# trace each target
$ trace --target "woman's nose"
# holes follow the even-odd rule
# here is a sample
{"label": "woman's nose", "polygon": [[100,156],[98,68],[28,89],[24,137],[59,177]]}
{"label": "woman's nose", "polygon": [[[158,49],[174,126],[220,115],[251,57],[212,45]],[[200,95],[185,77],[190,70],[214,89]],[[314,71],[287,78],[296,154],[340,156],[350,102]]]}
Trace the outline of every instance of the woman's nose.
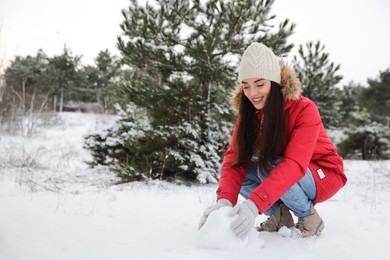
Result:
{"label": "woman's nose", "polygon": [[254,97],[258,95],[259,91],[257,87],[255,86],[250,86],[249,91],[249,95],[250,97]]}

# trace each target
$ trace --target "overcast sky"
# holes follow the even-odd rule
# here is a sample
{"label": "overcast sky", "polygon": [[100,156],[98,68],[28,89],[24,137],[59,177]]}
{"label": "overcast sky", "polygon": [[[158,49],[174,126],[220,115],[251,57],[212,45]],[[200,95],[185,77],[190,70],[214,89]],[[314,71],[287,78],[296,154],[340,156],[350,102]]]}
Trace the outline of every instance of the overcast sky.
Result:
{"label": "overcast sky", "polygon": [[[83,55],[82,62],[90,64],[99,51],[107,48],[114,54],[119,54],[116,48],[116,38],[121,32],[119,25],[122,21],[121,9],[128,7],[129,0],[0,0],[0,60],[3,64],[12,59],[17,55],[35,55],[40,47],[49,55],[62,53],[64,43],[76,55]],[[344,76],[343,83],[353,80],[365,84],[367,78],[376,78],[380,71],[390,68],[390,0],[357,0],[353,1],[343,0],[276,0],[271,13],[277,14],[277,19],[288,18],[296,24],[296,30],[294,35],[290,37],[290,42],[294,43],[296,47],[292,53],[296,53],[298,45],[311,41],[321,40],[330,56],[331,61],[341,65],[340,74]]]}

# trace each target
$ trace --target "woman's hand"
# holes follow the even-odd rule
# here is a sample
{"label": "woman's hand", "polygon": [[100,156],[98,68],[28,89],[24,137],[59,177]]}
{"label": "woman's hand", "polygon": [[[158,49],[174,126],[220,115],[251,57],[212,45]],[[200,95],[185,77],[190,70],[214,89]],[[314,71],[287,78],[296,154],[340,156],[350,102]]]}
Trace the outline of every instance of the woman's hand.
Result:
{"label": "woman's hand", "polygon": [[199,227],[198,225],[198,230],[200,230],[205,223],[209,215],[214,211],[219,209],[219,208],[228,206],[229,207],[233,207],[233,205],[229,200],[225,199],[221,198],[223,199],[220,199],[215,203],[207,208],[206,209],[203,214],[200,220]]}
{"label": "woman's hand", "polygon": [[233,221],[231,225],[231,229],[235,235],[241,239],[244,239],[252,228],[253,228],[255,223],[255,218],[259,215],[259,211],[256,205],[252,200],[248,199],[247,200],[238,205],[235,206],[230,214],[233,216],[238,215],[237,219]]}

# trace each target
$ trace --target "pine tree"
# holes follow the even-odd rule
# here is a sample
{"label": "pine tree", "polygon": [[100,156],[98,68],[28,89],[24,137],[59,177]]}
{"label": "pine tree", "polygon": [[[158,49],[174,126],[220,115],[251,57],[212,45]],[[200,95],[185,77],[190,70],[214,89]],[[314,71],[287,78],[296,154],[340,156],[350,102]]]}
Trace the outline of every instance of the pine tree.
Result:
{"label": "pine tree", "polygon": [[101,104],[105,111],[112,105],[112,100],[114,95],[111,90],[116,88],[118,84],[118,79],[121,73],[119,61],[117,57],[110,54],[110,53],[107,49],[103,51],[100,51],[95,59],[94,65],[88,65],[81,68],[80,73],[83,80],[82,88],[78,88],[79,95],[78,99],[88,102],[97,102]]}
{"label": "pine tree", "polygon": [[49,70],[48,72],[51,84],[53,89],[54,101],[54,108],[56,111],[57,103],[58,98],[59,100],[59,111],[62,112],[63,110],[64,102],[72,100],[74,96],[74,92],[81,83],[81,77],[78,71],[78,67],[80,63],[81,56],[73,56],[69,48],[64,47],[63,54],[49,58],[49,62],[48,66]]}
{"label": "pine tree", "polygon": [[366,109],[361,106],[359,102],[359,96],[362,94],[363,86],[359,84],[352,82],[347,83],[349,84],[344,85],[342,89],[336,89],[337,96],[340,101],[340,105],[339,109],[340,113],[340,121],[339,126],[343,127],[347,127],[352,125],[356,125],[358,126],[365,123],[369,121],[369,115]]}
{"label": "pine tree", "polygon": [[346,130],[347,137],[343,141],[338,144],[338,150],[341,156],[345,158],[356,159],[370,160],[377,159],[390,159],[390,127],[374,121],[375,122],[368,122],[360,126],[352,127]]}
{"label": "pine tree", "polygon": [[42,84],[45,81],[41,79],[44,75],[47,69],[47,57],[45,53],[40,49],[35,56],[28,56],[24,57],[18,56],[13,60],[12,60],[10,65],[5,71],[5,78],[7,86],[18,96],[22,109],[27,105],[26,95],[30,95],[48,92]]}
{"label": "pine tree", "polygon": [[379,77],[376,79],[368,79],[368,87],[363,89],[359,98],[359,103],[368,110],[374,120],[380,122],[390,125],[390,66],[388,69],[379,72]]}
{"label": "pine tree", "polygon": [[339,101],[337,95],[336,86],[342,78],[342,76],[336,74],[341,65],[336,65],[329,60],[329,54],[324,51],[325,47],[318,41],[316,42],[309,42],[304,46],[300,44],[298,52],[299,56],[294,56],[294,63],[297,74],[303,85],[303,95],[304,95],[314,101],[318,107],[321,114],[322,120],[326,127],[335,126],[339,123],[340,114],[338,109],[339,105]]}
{"label": "pine tree", "polygon": [[45,53],[40,49],[34,57],[29,55],[25,57],[17,56],[6,69],[4,77],[6,83],[2,95],[3,100],[0,103],[0,120],[1,128],[11,132],[21,131],[23,135],[32,135],[34,131],[37,122],[36,117],[47,108],[47,102],[50,95],[50,81],[48,75],[48,59]]}
{"label": "pine tree", "polygon": [[229,102],[230,93],[236,84],[238,60],[245,49],[252,41],[262,42],[271,47],[277,55],[284,56],[292,48],[292,44],[287,44],[287,39],[292,33],[295,26],[287,20],[283,21],[276,30],[270,23],[276,17],[270,14],[273,1],[235,1],[211,0],[207,1],[171,0],[158,1],[153,5],[147,3],[143,7],[133,0],[129,8],[123,11],[124,21],[121,25],[124,34],[118,37],[118,47],[123,56],[123,62],[131,68],[131,74],[123,89],[129,101],[145,110],[150,122],[150,129],[144,131],[144,137],[135,142],[129,139],[126,144],[137,144],[139,160],[133,163],[125,162],[121,163],[123,170],[137,170],[145,173],[144,177],[163,178],[196,179],[201,182],[215,182],[217,178],[217,170],[230,136],[232,117]]}
{"label": "pine tree", "polygon": [[[389,110],[390,104],[390,68],[379,73],[379,79],[368,79],[368,87],[357,86],[347,87],[345,94],[350,90],[350,95],[345,97],[343,104],[351,103],[349,106],[342,106],[348,110],[344,112],[346,117],[348,112],[348,121],[352,123],[346,131],[347,138],[338,144],[338,149],[341,155],[347,158],[372,160],[373,159],[390,159],[390,130],[389,126],[390,120],[390,114]],[[348,107],[351,108],[351,104],[356,104],[353,109],[349,111]]]}

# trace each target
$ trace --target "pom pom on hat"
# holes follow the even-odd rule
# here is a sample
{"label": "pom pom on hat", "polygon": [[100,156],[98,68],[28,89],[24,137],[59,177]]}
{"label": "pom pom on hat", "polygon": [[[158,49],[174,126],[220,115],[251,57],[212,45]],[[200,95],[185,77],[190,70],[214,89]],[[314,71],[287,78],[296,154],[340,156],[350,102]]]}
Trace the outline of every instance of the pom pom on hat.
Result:
{"label": "pom pom on hat", "polygon": [[277,58],[273,52],[268,47],[261,43],[253,42],[245,51],[241,59],[239,67],[239,81],[249,78],[261,78],[273,81],[280,84],[281,80],[281,71],[279,62]]}

